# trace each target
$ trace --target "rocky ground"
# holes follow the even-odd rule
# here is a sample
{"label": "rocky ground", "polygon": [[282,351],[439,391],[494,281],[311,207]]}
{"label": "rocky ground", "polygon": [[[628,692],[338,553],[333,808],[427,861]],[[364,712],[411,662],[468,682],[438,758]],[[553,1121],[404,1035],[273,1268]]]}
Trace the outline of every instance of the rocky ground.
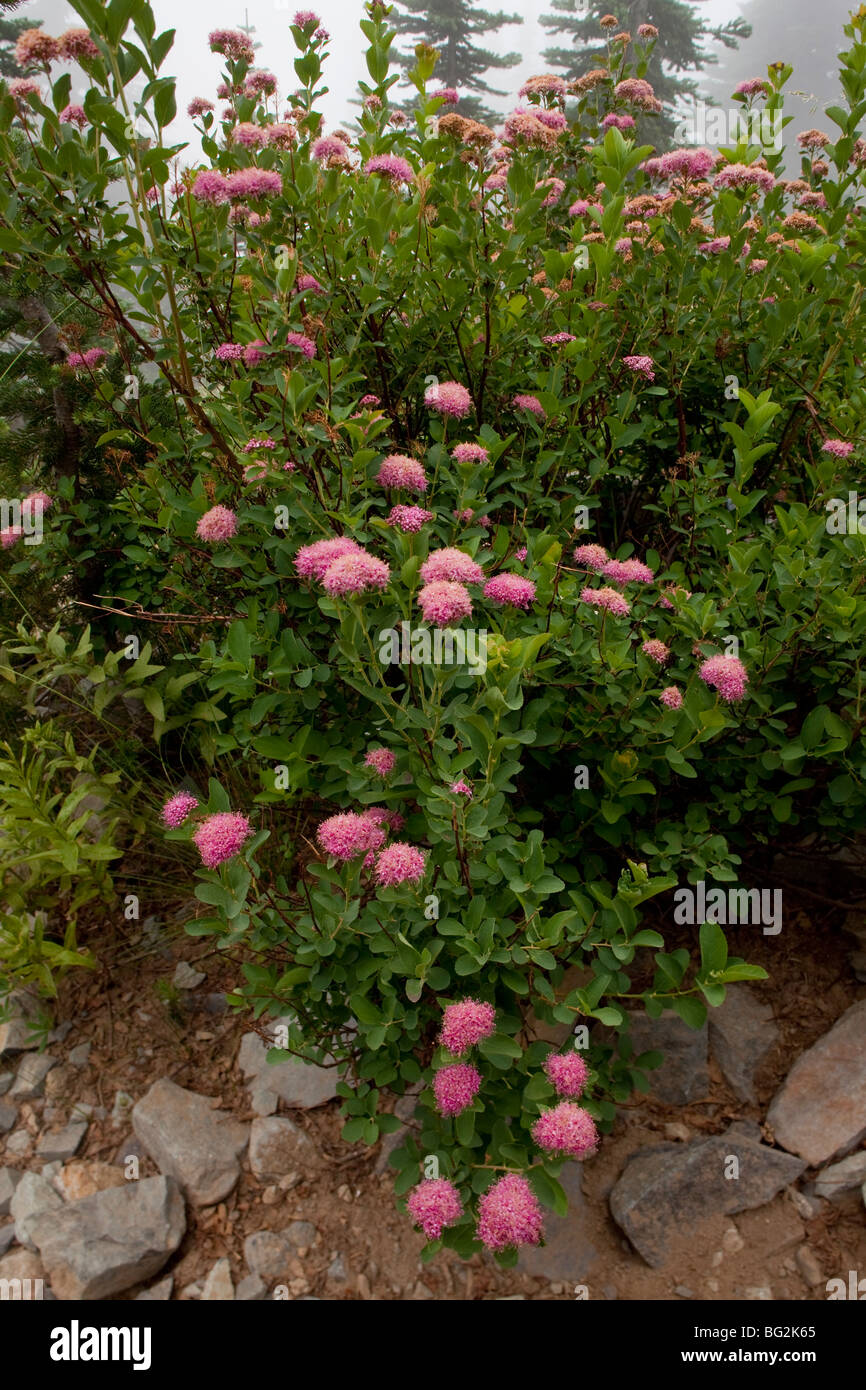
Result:
{"label": "rocky ground", "polygon": [[422,1239],[395,1207],[385,1153],[342,1143],[333,1070],[291,1062],[269,1068],[263,1038],[226,1010],[224,994],[234,980],[232,963],[176,930],[145,930],[108,951],[101,974],[66,981],[46,1050],[38,1052],[28,1024],[33,1004],[19,993],[12,1021],[0,1027],[0,1279],[42,1279],[44,1296],[62,1299],[574,1299],[811,1300],[829,1297],[828,1281],[866,1276],[866,1001],[861,940],[845,935],[836,916],[806,911],[787,916],[783,942],[746,927],[732,933],[731,950],[766,967],[770,981],[735,988],[698,1034],[673,1019],[635,1019],[638,1049],[660,1048],[668,1060],[652,1077],[652,1091],[623,1106],[596,1159],[564,1170],[572,1208],[567,1218],[548,1217],[546,1246],[524,1253],[516,1270],[504,1271],[481,1255],[467,1264],[446,1255],[421,1264]]}

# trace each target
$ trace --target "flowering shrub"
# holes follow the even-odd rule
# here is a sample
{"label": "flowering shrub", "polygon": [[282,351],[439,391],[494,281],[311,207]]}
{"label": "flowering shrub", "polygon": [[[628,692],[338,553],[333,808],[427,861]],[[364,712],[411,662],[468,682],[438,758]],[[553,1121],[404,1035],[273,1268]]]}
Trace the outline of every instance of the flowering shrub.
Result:
{"label": "flowering shrub", "polygon": [[[764,973],[729,953],[717,923],[668,951],[660,910],[643,926],[644,905],[686,880],[746,881],[782,843],[841,839],[863,825],[863,536],[828,533],[827,500],[855,486],[865,401],[857,331],[862,294],[865,53],[863,14],[851,20],[841,74],[849,106],[827,112],[838,133],[803,132],[801,178],[782,178],[783,153],[741,143],[720,153],[635,146],[633,114],[659,110],[639,56],[571,84],[533,79],[501,136],[452,110],[454,93],[428,94],[436,54],[419,49],[415,124],[391,121],[388,6],[363,6],[367,72],[357,130],[325,132],[317,107],[328,40],[311,11],[294,17],[296,90],[281,98],[241,33],[214,31],[210,48],[225,60],[218,100],[196,99],[203,161],[171,144],[175,83],[161,74],[173,36],[156,34],[151,8],[70,0],[90,31],[73,46],[91,85],[80,108],[56,62],[71,44],[26,44],[35,76],[0,88],[0,138],[8,177],[0,191],[0,244],[18,273],[75,296],[77,325],[57,374],[103,422],[99,445],[116,460],[108,501],[68,473],[51,480],[55,505],[38,553],[11,538],[2,563],[13,577],[41,565],[49,588],[78,575],[78,599],[111,610],[94,624],[96,714],[136,689],[175,782],[165,787],[164,834],[186,843],[204,913],[189,929],[243,955],[234,1004],[288,1020],[287,1052],[341,1063],[346,1139],[370,1144],[399,1126],[387,1095],[418,1092],[410,1136],[391,1157],[410,1218],[429,1236],[469,1255],[481,1242],[506,1262],[543,1237],[543,1206],[564,1211],[561,1164],[590,1157],[655,1056],[634,1058],[626,1027],[630,1004],[700,1025],[731,983]],[[36,690],[52,679],[51,644],[25,625],[6,658]],[[170,617],[133,673],[116,660],[117,632],[133,635],[164,612]],[[783,118],[784,68],[738,96]]]}

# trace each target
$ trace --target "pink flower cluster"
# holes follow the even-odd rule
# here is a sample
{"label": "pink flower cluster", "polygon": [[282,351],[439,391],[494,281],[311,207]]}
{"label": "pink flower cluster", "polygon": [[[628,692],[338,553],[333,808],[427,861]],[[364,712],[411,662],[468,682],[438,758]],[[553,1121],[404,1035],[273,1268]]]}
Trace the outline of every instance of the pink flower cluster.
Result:
{"label": "pink flower cluster", "polygon": [[428,1240],[434,1240],[440,1237],[443,1229],[458,1222],[463,1214],[459,1193],[454,1184],[443,1178],[424,1180],[410,1192],[407,1202],[407,1211],[416,1226],[420,1226]]}
{"label": "pink flower cluster", "polygon": [[576,1099],[583,1093],[589,1074],[589,1070],[587,1064],[577,1051],[571,1051],[563,1054],[550,1052],[544,1063],[545,1072],[559,1095],[567,1098]]}
{"label": "pink flower cluster", "polygon": [[428,481],[422,463],[403,454],[393,454],[385,458],[380,466],[376,481],[382,486],[389,489],[399,489],[422,494],[427,491]]}
{"label": "pink flower cluster", "polygon": [[462,584],[480,583],[484,577],[482,568],[468,555],[456,548],[447,547],[432,552],[421,566],[420,575],[423,581],[427,584],[438,581],[450,581]]}
{"label": "pink flower cluster", "polygon": [[166,827],[173,829],[177,828],[186,820],[189,815],[199,804],[197,798],[186,792],[180,792],[171,797],[162,808],[162,818]]}
{"label": "pink flower cluster", "polygon": [[520,1174],[508,1173],[494,1183],[479,1201],[478,1239],[492,1252],[523,1245],[538,1245],[543,1235],[543,1219],[541,1209],[527,1179]]}
{"label": "pink flower cluster", "polygon": [[598,1148],[599,1138],[594,1121],[587,1111],[569,1101],[562,1101],[552,1109],[542,1112],[532,1127],[532,1136],[538,1146],[548,1152],[566,1155],[573,1159],[581,1160],[593,1155]]}
{"label": "pink flower cluster", "polygon": [[459,1057],[495,1032],[495,1010],[494,1005],[471,998],[467,998],[444,1009],[439,1041],[452,1054]]}
{"label": "pink flower cluster", "polygon": [[623,595],[611,587],[604,586],[596,589],[589,587],[583,588],[580,595],[580,601],[605,610],[616,616],[629,616],[632,607]]}
{"label": "pink flower cluster", "polygon": [[203,865],[208,868],[214,868],[237,854],[252,833],[252,827],[248,817],[240,813],[220,812],[206,817],[192,837],[199,851]]}
{"label": "pink flower cluster", "polygon": [[238,527],[237,517],[234,511],[221,505],[217,505],[211,508],[200,517],[196,527],[196,534],[198,538],[212,543],[219,543],[230,539],[236,534]]}
{"label": "pink flower cluster", "polygon": [[434,519],[434,513],[418,506],[398,505],[393,506],[387,519],[389,525],[393,526],[405,533],[418,533],[424,525]]}
{"label": "pink flower cluster", "polygon": [[509,573],[502,573],[491,578],[485,585],[483,592],[486,599],[498,606],[508,606],[528,610],[535,599],[536,585],[532,581],[520,576]]}
{"label": "pink flower cluster", "polygon": [[455,1063],[439,1069],[434,1075],[433,1088],[437,1108],[440,1114],[446,1117],[457,1116],[472,1105],[481,1085],[481,1075],[475,1067],[465,1063]]}
{"label": "pink flower cluster", "polygon": [[432,383],[425,392],[424,400],[428,407],[447,417],[461,420],[472,411],[472,399],[466,387],[456,381],[447,381],[442,383]]}
{"label": "pink flower cluster", "polygon": [[396,755],[391,751],[386,749],[379,748],[369,750],[366,754],[364,760],[364,766],[373,769],[380,777],[385,778],[391,775],[396,764]]}
{"label": "pink flower cluster", "polygon": [[454,625],[472,614],[472,602],[468,591],[461,583],[448,581],[434,581],[421,588],[417,596],[417,601],[425,620],[439,627],[448,627]]}
{"label": "pink flower cluster", "polygon": [[744,699],[749,678],[745,666],[737,657],[725,655],[716,655],[703,662],[699,669],[699,676],[710,688],[714,688],[725,702],[734,703]]}

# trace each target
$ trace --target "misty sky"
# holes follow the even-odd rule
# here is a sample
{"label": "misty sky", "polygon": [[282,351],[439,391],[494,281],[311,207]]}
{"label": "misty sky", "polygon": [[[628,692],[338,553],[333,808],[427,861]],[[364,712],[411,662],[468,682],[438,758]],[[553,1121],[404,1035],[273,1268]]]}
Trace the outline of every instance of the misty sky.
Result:
{"label": "misty sky", "polygon": [[[176,42],[162,71],[177,74],[180,117],[172,128],[173,141],[197,140],[192,124],[185,115],[186,104],[194,96],[213,98],[222,60],[208,51],[207,33],[217,27],[231,28],[247,22],[255,26],[254,40],[262,45],[257,54],[258,64],[277,73],[283,94],[291,92],[297,83],[290,63],[295,50],[288,27],[299,0],[152,0],[159,28],[177,28]],[[356,26],[362,12],[361,0],[310,0],[309,7],[315,9],[332,35],[331,56],[325,73],[329,94],[322,105],[327,123],[334,127],[356,114],[349,104],[359,77],[367,77],[362,55],[363,37]],[[504,0],[486,0],[486,8],[524,13],[524,26],[506,26],[499,34],[487,36],[487,46],[503,52],[518,50],[525,55],[520,67],[492,74],[492,85],[515,92],[525,77],[546,69],[540,53],[552,40],[538,23],[538,14],[551,12],[550,0],[522,0],[510,5]],[[65,0],[31,0],[16,13],[42,19],[47,32],[56,33],[82,23]],[[709,21],[718,22],[736,15],[742,7],[737,0],[708,0],[699,10]],[[736,56],[736,78],[755,75],[746,50]],[[827,29],[822,41],[826,43],[829,65],[843,37]]]}

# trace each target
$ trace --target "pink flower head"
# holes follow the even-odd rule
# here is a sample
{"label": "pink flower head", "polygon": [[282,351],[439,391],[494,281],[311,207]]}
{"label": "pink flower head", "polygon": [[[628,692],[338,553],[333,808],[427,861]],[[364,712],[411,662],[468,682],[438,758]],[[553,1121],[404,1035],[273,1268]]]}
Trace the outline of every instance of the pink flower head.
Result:
{"label": "pink flower head", "polygon": [[30,521],[33,517],[40,518],[53,504],[53,499],[46,493],[42,491],[35,491],[23,498],[22,511]]}
{"label": "pink flower head", "polygon": [[557,346],[576,341],[576,335],[564,331],[553,334],[542,336],[542,342],[549,346]]}
{"label": "pink flower head", "polygon": [[434,519],[434,513],[417,506],[398,505],[393,506],[387,519],[388,524],[406,533],[418,533],[424,525]]}
{"label": "pink flower head", "polygon": [[653,359],[649,356],[645,355],[627,355],[622,358],[623,364],[632,371],[642,375],[651,382],[655,379]]}
{"label": "pink flower head", "polygon": [[602,212],[604,207],[601,203],[584,199],[578,199],[569,207],[569,216],[576,217],[580,217],[584,216],[592,209]]}
{"label": "pink flower head", "polygon": [[536,186],[536,191],[547,189],[547,193],[541,205],[542,209],[556,206],[565,190],[565,184],[563,180],[554,177],[550,177],[540,181]]}
{"label": "pink flower head", "polygon": [[681,149],[670,151],[660,157],[649,159],[640,166],[653,178],[670,179],[674,177],[695,180],[703,180],[715,168],[719,157],[716,153],[704,148],[688,147]]}
{"label": "pink flower head", "polygon": [[493,577],[485,584],[483,592],[486,599],[498,606],[508,606],[528,610],[535,599],[536,587],[534,582],[521,576],[510,573],[501,573]]}
{"label": "pink flower head", "polygon": [[319,17],[315,12],[308,10],[299,10],[295,14],[293,23],[297,27],[303,29],[314,29],[319,26],[320,21]]}
{"label": "pink flower head", "polygon": [[277,447],[275,442],[266,436],[261,438],[251,438],[243,447],[243,452],[247,454],[263,449],[273,450]]}
{"label": "pink flower head", "polygon": [[327,569],[322,580],[323,588],[331,597],[345,597],[359,595],[371,590],[384,590],[390,579],[390,569],[386,563],[358,548],[333,560]]}
{"label": "pink flower head", "polygon": [[457,1116],[470,1107],[473,1103],[481,1085],[482,1077],[476,1068],[466,1063],[457,1063],[440,1068],[434,1075],[433,1086],[437,1109],[441,1115],[448,1117]]}
{"label": "pink flower head", "polygon": [[108,355],[103,348],[94,347],[86,351],[82,356],[81,360],[84,367],[91,371],[102,364]]}
{"label": "pink flower head", "polygon": [[498,1251],[511,1247],[538,1245],[543,1235],[543,1219],[540,1207],[527,1179],[520,1174],[508,1173],[496,1181],[479,1200],[478,1239],[491,1251]]}
{"label": "pink flower head", "polygon": [[628,78],[617,83],[614,89],[614,96],[619,100],[628,102],[641,110],[656,113],[661,111],[661,104],[655,96],[651,84],[641,78]]}
{"label": "pink flower head", "polygon": [[348,861],[360,855],[379,849],[385,842],[385,832],[368,816],[349,812],[337,814],[323,821],[317,828],[316,838],[321,848],[334,857],[343,861]]}
{"label": "pink flower head", "polygon": [[198,174],[192,186],[192,195],[197,201],[214,205],[220,205],[229,202],[230,194],[226,178],[215,170],[205,170]]}
{"label": "pink flower head", "polygon": [[581,1160],[593,1155],[597,1150],[599,1138],[595,1123],[587,1111],[569,1101],[563,1101],[551,1109],[543,1112],[532,1126],[532,1136],[538,1146],[548,1152],[567,1155],[571,1158]]}
{"label": "pink flower head", "polygon": [[219,345],[215,351],[215,355],[218,361],[238,361],[243,359],[244,351],[243,345],[226,342]]}
{"label": "pink flower head", "polygon": [[246,96],[265,95],[271,95],[276,91],[277,79],[274,74],[265,70],[254,69],[248,72],[244,80],[244,88]]}
{"label": "pink flower head", "polygon": [[268,345],[262,340],[258,338],[244,348],[243,357],[244,364],[248,366],[254,366],[265,360],[266,354],[260,350]]}
{"label": "pink flower head", "polygon": [[668,686],[663,689],[660,695],[660,702],[668,708],[674,710],[680,709],[683,702],[682,694],[678,687],[674,686]]}
{"label": "pink flower head", "polygon": [[233,129],[231,133],[232,142],[247,148],[260,148],[267,142],[267,133],[265,129],[251,122],[240,122]]}
{"label": "pink flower head", "polygon": [[576,548],[574,552],[574,561],[583,568],[600,573],[609,560],[607,549],[597,544],[584,544]]}
{"label": "pink flower head", "polygon": [[392,751],[381,748],[368,750],[364,760],[364,766],[371,768],[382,778],[387,778],[393,771],[396,764],[396,756]]}
{"label": "pink flower head", "polygon": [[199,519],[196,529],[197,538],[210,542],[217,543],[231,539],[237,533],[238,525],[236,513],[232,510],[221,505],[216,505],[204,513]]}
{"label": "pink flower head", "polygon": [[466,588],[461,583],[445,581],[435,581],[423,587],[417,595],[417,601],[425,620],[439,627],[448,627],[456,624],[473,613],[471,598]]}
{"label": "pink flower head", "polygon": [[249,818],[243,814],[230,812],[220,812],[209,816],[203,821],[192,837],[200,853],[203,865],[208,868],[214,868],[237,854],[252,833],[252,828]]}
{"label": "pink flower head", "polygon": [[830,142],[830,138],[827,134],[816,129],[812,128],[797,135],[797,140],[802,150],[813,150],[825,148]]}
{"label": "pink flower head", "polygon": [[100,51],[87,29],[79,28],[72,28],[63,33],[57,41],[60,53],[63,58],[69,60],[86,61],[100,57]]}
{"label": "pink flower head", "polygon": [[545,410],[536,396],[528,394],[516,394],[512,400],[512,405],[517,409],[530,413],[543,420],[547,418]]}
{"label": "pink flower head", "polygon": [[364,167],[364,171],[367,175],[380,174],[394,184],[413,182],[415,176],[411,166],[404,158],[391,154],[380,154],[369,159]]}
{"label": "pink flower head", "polygon": [[722,253],[730,248],[730,236],[722,236],[702,243],[698,243],[698,251],[713,255]]}
{"label": "pink flower head", "polygon": [[350,553],[361,552],[361,547],[355,541],[347,537],[334,537],[301,547],[294,558],[295,571],[303,578],[310,578],[321,581],[331,564],[337,559]]}
{"label": "pink flower head", "polygon": [[62,124],[74,124],[81,130],[90,123],[82,105],[71,104],[62,109],[57,120]]}
{"label": "pink flower head", "polygon": [[24,533],[22,527],[10,526],[0,530],[0,547],[7,549],[14,545],[23,537]]}
{"label": "pink flower head", "polygon": [[319,293],[323,292],[323,287],[314,275],[309,274],[299,275],[295,283],[294,289],[296,293]]}
{"label": "pink flower head", "polygon": [[641,650],[652,660],[660,666],[664,666],[670,659],[671,654],[670,650],[665,643],[657,639],[648,639],[642,643]]}
{"label": "pink flower head", "polygon": [[220,30],[213,30],[208,37],[211,51],[219,53],[232,60],[250,62],[254,60],[255,51],[250,38],[245,33],[234,30]]}
{"label": "pink flower head", "polygon": [[423,494],[427,489],[428,481],[422,464],[416,460],[402,454],[394,454],[385,458],[380,467],[376,481],[384,487],[391,489],[400,489]]}
{"label": "pink flower head", "polygon": [[369,409],[378,408],[381,404],[381,400],[376,394],[366,394],[360,399],[359,404],[362,408]]}
{"label": "pink flower head", "polygon": [[549,1054],[544,1063],[544,1070],[559,1095],[573,1099],[578,1098],[584,1090],[589,1074],[589,1069],[583,1058],[575,1050],[564,1054],[556,1053]]}
{"label": "pink flower head", "polygon": [[458,1189],[446,1178],[424,1180],[411,1190],[407,1202],[407,1212],[416,1226],[420,1226],[428,1240],[438,1239],[443,1229],[459,1221],[463,1213]]}
{"label": "pink flower head", "polygon": [[311,149],[312,158],[323,164],[327,164],[332,158],[342,163],[349,163],[349,150],[345,142],[337,137],[325,135],[318,138],[313,142]]}
{"label": "pink flower head", "polygon": [[226,180],[229,195],[233,199],[259,199],[279,195],[282,191],[282,179],[280,174],[275,171],[249,167],[230,173]]}
{"label": "pink flower head", "polygon": [[422,565],[420,571],[421,578],[427,584],[437,581],[450,581],[462,584],[479,583],[483,580],[483,570],[472,558],[456,548],[447,547],[432,552]]}
{"label": "pink flower head", "polygon": [[452,794],[462,796],[469,800],[473,798],[473,789],[469,784],[462,780],[457,780],[450,785],[449,789]]}
{"label": "pink flower head", "polygon": [[766,81],[760,78],[744,79],[735,88],[733,93],[743,95],[748,97],[759,94],[768,95],[770,90]]}
{"label": "pink flower head", "polygon": [[10,94],[20,106],[21,100],[31,96],[42,98],[42,90],[38,82],[27,78],[15,78],[8,81],[8,87]]}
{"label": "pink flower head", "polygon": [[17,65],[22,68],[38,65],[47,66],[60,57],[59,42],[37,26],[21,32],[18,36],[14,52]]}
{"label": "pink flower head", "polygon": [[630,559],[625,561],[610,560],[601,568],[601,574],[617,583],[641,582],[646,584],[654,579],[654,573],[647,565],[635,559]]}
{"label": "pink flower head", "polygon": [[297,132],[291,124],[286,122],[274,122],[267,126],[266,131],[268,145],[278,148],[293,148],[297,141]]}
{"label": "pink flower head", "polygon": [[286,334],[286,343],[288,347],[293,347],[299,350],[306,358],[311,359],[315,357],[317,351],[315,342],[304,334],[296,331],[291,331]]}
{"label": "pink flower head", "polygon": [[456,88],[444,87],[432,93],[432,99],[436,99],[440,100],[446,105],[456,105],[459,100],[459,94]]}
{"label": "pink flower head", "polygon": [[507,173],[500,170],[490,174],[485,181],[484,188],[491,192],[498,192],[504,190],[507,186],[508,179]]}
{"label": "pink flower head", "polygon": [[703,662],[699,668],[699,676],[709,686],[716,689],[723,700],[729,703],[738,702],[744,698],[749,678],[745,666],[737,657],[725,655],[716,655]]}
{"label": "pink flower head", "polygon": [[636,122],[632,116],[625,114],[620,114],[611,112],[604,117],[601,123],[601,128],[606,130],[612,127],[622,131],[632,130],[636,128]]}
{"label": "pink flower head", "polygon": [[596,589],[586,587],[581,591],[580,598],[582,602],[607,610],[615,616],[628,616],[631,610],[630,605],[626,598],[615,589],[606,586]]}
{"label": "pink flower head", "polygon": [[201,116],[214,110],[214,103],[206,99],[197,97],[190,102],[187,108],[187,114],[192,118]]}
{"label": "pink flower head", "polygon": [[162,818],[166,827],[173,829],[179,827],[186,819],[192,810],[199,805],[197,798],[184,791],[176,794],[166,802],[162,809]]}
{"label": "pink flower head", "polygon": [[840,458],[848,457],[854,451],[854,445],[840,439],[826,439],[822,445],[822,451]]}
{"label": "pink flower head", "polygon": [[489,461],[489,454],[487,449],[479,444],[463,443],[456,446],[452,452],[453,459],[460,464],[477,463],[485,463]]}
{"label": "pink flower head", "polygon": [[461,420],[472,411],[472,399],[466,387],[454,381],[447,381],[442,383],[432,384],[426,390],[424,399],[427,406],[445,416]]}
{"label": "pink flower head", "polygon": [[424,876],[426,869],[426,857],[422,851],[404,842],[396,841],[384,849],[377,855],[374,868],[375,880],[382,886],[395,886],[405,883],[417,884]]}
{"label": "pink flower head", "polygon": [[495,1009],[492,1004],[469,998],[446,1006],[438,1042],[454,1055],[460,1056],[495,1032]]}
{"label": "pink flower head", "polygon": [[776,180],[773,174],[759,166],[739,163],[728,163],[720,170],[713,181],[714,188],[731,188],[740,189],[757,188],[766,194],[775,188]]}

